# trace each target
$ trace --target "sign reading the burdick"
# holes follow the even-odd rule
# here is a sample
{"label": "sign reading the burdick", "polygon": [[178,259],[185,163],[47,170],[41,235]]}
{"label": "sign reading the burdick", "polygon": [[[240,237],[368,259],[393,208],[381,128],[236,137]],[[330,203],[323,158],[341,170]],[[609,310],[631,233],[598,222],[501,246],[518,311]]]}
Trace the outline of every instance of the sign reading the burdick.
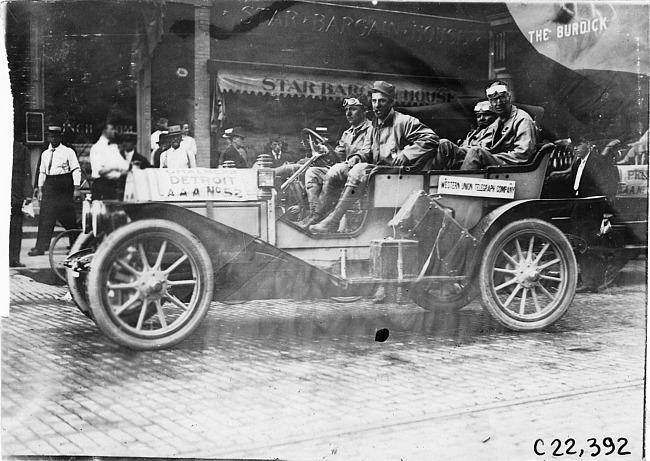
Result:
{"label": "sign reading the burdick", "polygon": [[438,190],[439,194],[479,197],[513,199],[515,194],[515,181],[499,180],[443,175],[439,177]]}

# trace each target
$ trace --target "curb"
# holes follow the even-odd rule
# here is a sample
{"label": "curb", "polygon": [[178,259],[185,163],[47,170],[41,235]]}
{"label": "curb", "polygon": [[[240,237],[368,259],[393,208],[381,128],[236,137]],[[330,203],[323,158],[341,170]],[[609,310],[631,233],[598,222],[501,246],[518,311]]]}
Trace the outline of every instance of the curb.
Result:
{"label": "curb", "polygon": [[66,283],[58,278],[58,277],[51,268],[33,268],[26,267],[22,268],[10,268],[10,276],[13,274],[19,274],[30,278],[37,282],[38,282],[50,285],[61,286],[66,285]]}

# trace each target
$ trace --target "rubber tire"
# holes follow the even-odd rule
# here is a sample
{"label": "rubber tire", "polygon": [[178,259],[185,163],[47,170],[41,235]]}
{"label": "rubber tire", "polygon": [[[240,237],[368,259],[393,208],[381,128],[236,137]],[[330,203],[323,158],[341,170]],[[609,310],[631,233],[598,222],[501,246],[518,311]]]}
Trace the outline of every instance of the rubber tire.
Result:
{"label": "rubber tire", "polygon": [[[480,301],[482,306],[499,324],[516,331],[536,331],[547,327],[558,321],[566,312],[574,299],[578,276],[578,266],[571,246],[565,235],[556,227],[544,221],[537,219],[524,219],[509,224],[499,230],[486,247],[479,274]],[[512,318],[508,315],[494,302],[490,285],[494,262],[503,245],[515,235],[531,229],[554,243],[559,252],[558,256],[564,258],[567,266],[566,274],[567,280],[564,291],[561,295],[557,306],[547,315],[538,321],[532,322],[527,322]]]}
{"label": "rubber tire", "polygon": [[[97,324],[104,334],[119,345],[135,350],[157,350],[169,348],[181,342],[191,335],[199,326],[209,310],[213,294],[213,274],[212,263],[207,251],[200,241],[184,227],[170,221],[157,219],[149,219],[130,223],[107,236],[98,249],[93,259],[88,280],[88,291],[92,313]],[[147,231],[158,234],[163,234],[176,245],[182,246],[197,265],[197,279],[199,283],[198,305],[191,316],[180,329],[173,332],[168,336],[157,338],[149,338],[135,337],[115,323],[104,305],[104,292],[107,283],[103,278],[110,267],[115,251],[135,235],[146,233]]]}
{"label": "rubber tire", "polygon": [[347,303],[353,303],[363,299],[363,296],[341,296],[339,297],[330,297],[329,299],[334,302],[346,304]]}
{"label": "rubber tire", "polygon": [[628,254],[615,255],[616,260],[611,264],[608,265],[605,270],[605,278],[604,282],[606,288],[614,283],[625,267],[631,260],[638,258],[638,253],[631,252]]}
{"label": "rubber tire", "polygon": [[48,258],[50,266],[52,270],[58,278],[62,281],[67,281],[67,277],[66,275],[67,269],[63,268],[63,269],[60,273],[55,266],[54,257],[54,253],[58,242],[64,238],[68,238],[71,233],[75,232],[81,235],[83,231],[80,229],[68,229],[57,234],[55,238],[51,240],[50,246],[48,250]]}
{"label": "rubber tire", "polygon": [[[74,302],[80,311],[87,317],[93,321],[92,310],[91,312],[87,291],[87,283],[88,273],[79,273],[77,278],[73,276],[74,271],[70,269],[66,269],[66,279],[70,293]],[[92,232],[84,234],[80,234],[71,248],[70,253],[71,254],[84,249],[88,247],[95,237],[93,236]]]}
{"label": "rubber tire", "polygon": [[428,311],[439,309],[446,310],[458,310],[466,306],[478,296],[478,290],[475,283],[471,283],[456,294],[442,298],[434,296],[426,290],[424,283],[420,284],[419,283],[412,286],[413,294],[410,296],[414,303]]}

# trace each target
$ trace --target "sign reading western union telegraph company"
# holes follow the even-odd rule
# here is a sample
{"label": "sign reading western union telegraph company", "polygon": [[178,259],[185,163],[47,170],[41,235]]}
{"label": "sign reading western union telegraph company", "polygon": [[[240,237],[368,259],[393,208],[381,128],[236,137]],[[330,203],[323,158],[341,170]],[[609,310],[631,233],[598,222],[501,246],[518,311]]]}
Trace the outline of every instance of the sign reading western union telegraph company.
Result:
{"label": "sign reading western union telegraph company", "polygon": [[479,197],[513,199],[515,194],[515,181],[485,179],[481,178],[472,178],[456,176],[445,176],[443,175],[439,177],[438,190],[439,194]]}

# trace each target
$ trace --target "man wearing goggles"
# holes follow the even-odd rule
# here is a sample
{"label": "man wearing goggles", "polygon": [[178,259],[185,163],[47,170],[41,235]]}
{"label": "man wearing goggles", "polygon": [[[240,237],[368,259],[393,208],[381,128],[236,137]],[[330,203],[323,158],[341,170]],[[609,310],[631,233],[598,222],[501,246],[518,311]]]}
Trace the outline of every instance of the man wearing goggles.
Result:
{"label": "man wearing goggles", "polygon": [[375,116],[372,123],[370,149],[366,147],[348,157],[343,168],[346,172],[347,181],[337,181],[336,186],[338,190],[344,185],[343,191],[334,210],[322,222],[310,226],[310,230],[315,233],[327,233],[336,232],[343,216],[364,193],[369,173],[377,166],[401,167],[410,166],[416,170],[424,165],[426,158],[437,153],[439,139],[435,132],[414,117],[397,112],[393,108],[396,92],[394,85],[384,81],[375,81],[372,90],[372,108]]}
{"label": "man wearing goggles", "polygon": [[485,90],[492,109],[499,118],[487,127],[484,134],[485,138],[478,146],[470,147],[461,166],[462,170],[481,169],[493,165],[515,165],[528,162],[535,151],[537,129],[533,120],[526,112],[512,105],[510,92],[506,83],[502,81],[495,81]]}
{"label": "man wearing goggles", "polygon": [[370,134],[371,124],[365,114],[366,105],[358,98],[347,98],[342,102],[346,118],[351,126],[342,135],[334,151],[341,162],[331,166],[313,166],[307,169],[305,176],[305,183],[310,209],[310,213],[305,219],[298,223],[301,227],[306,227],[319,222],[328,214],[336,203],[340,194],[340,189],[337,185],[346,181],[350,165],[345,161],[361,152],[370,150]]}
{"label": "man wearing goggles", "polygon": [[474,141],[480,138],[480,133],[482,132],[495,121],[497,117],[496,113],[492,109],[490,101],[480,101],[475,105],[474,112],[476,117],[477,127],[469,132],[467,136],[461,145],[462,146],[467,146],[476,145]]}
{"label": "man wearing goggles", "polygon": [[477,127],[471,129],[464,139],[457,144],[445,139],[440,140],[437,162],[441,165],[442,169],[450,170],[459,168],[463,161],[469,148],[473,146],[481,146],[486,140],[486,130],[497,118],[496,113],[493,112],[489,101],[480,101],[475,106],[474,111],[477,123]]}

